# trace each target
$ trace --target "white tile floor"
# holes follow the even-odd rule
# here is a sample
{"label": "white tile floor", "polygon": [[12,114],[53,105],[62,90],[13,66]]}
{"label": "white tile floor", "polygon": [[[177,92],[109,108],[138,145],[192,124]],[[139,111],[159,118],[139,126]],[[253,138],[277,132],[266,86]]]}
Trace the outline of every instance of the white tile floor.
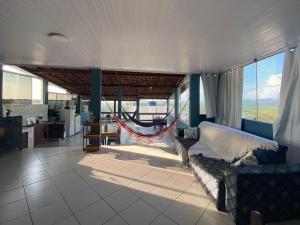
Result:
{"label": "white tile floor", "polygon": [[[228,225],[232,224],[230,217],[223,213],[217,211],[209,198],[195,180],[190,171],[181,166],[176,155],[158,149],[133,145],[126,146],[108,146],[99,153],[91,154],[86,154],[81,151],[81,147],[56,147],[29,149],[0,155],[0,225],[45,225],[49,224],[66,225],[91,225],[95,224],[116,225],[142,225],[146,224],[161,225],[191,224],[196,225]],[[300,224],[288,222],[287,224]]]}

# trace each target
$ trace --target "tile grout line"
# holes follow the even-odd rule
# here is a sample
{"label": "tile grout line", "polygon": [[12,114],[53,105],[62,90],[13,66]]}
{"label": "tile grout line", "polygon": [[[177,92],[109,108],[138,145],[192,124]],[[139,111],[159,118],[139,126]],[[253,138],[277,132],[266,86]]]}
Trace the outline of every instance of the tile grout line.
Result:
{"label": "tile grout line", "polygon": [[18,165],[18,170],[19,174],[22,184],[22,188],[24,192],[26,203],[26,204],[28,208],[28,212],[30,217],[31,223],[33,225],[34,224],[33,221],[31,211],[29,207],[27,196],[25,189],[25,187],[23,183],[23,179],[21,175],[20,177],[21,173],[20,175],[20,169]]}
{"label": "tile grout line", "polygon": [[[80,211],[84,211],[82,210],[86,209],[93,204],[95,204],[97,202],[103,201],[116,213],[115,215],[111,217],[107,220],[102,223],[103,224],[107,223],[109,221],[117,215],[119,215],[122,219],[123,220],[129,225],[124,219],[125,218],[122,218],[116,210],[106,201],[105,201],[104,197],[103,197],[94,189],[92,185],[91,186],[88,182],[87,183],[84,179],[76,170],[72,168],[79,177],[94,191],[95,191],[95,193],[102,199],[98,201],[97,201],[86,207],[80,210]],[[107,197],[111,195],[120,190],[119,188],[118,190],[117,190],[106,196]]]}
{"label": "tile grout line", "polygon": [[[55,157],[59,157],[62,161],[67,163],[67,167],[77,175],[80,177],[83,182],[87,184],[88,187],[86,189],[89,187],[100,197],[100,199],[90,204],[84,208],[78,211],[79,212],[85,209],[98,202],[103,200],[116,214],[103,222],[106,223],[111,220],[117,216],[120,216],[123,221],[128,224],[127,221],[119,214],[140,200],[160,213],[149,223],[153,223],[160,215],[166,216],[169,219],[177,224],[179,224],[171,218],[163,213],[181,196],[185,193],[185,191],[193,185],[193,182],[185,188],[166,208],[162,210],[158,210],[143,199],[144,195],[143,196],[135,195],[137,198],[137,200],[133,202],[119,212],[114,209],[104,198],[108,197],[121,190],[126,189],[130,190],[129,188],[120,183],[121,188],[104,197],[103,197],[94,189],[92,185],[87,182],[84,178],[84,176],[80,175],[78,171],[74,168],[73,168],[71,163],[60,156],[62,153],[55,152],[54,156],[44,157],[46,158]],[[20,176],[22,183],[22,188],[24,192],[27,206],[28,208],[28,213],[30,214],[31,222],[33,223],[31,212],[29,207],[25,190],[25,187],[32,184],[40,182],[44,180],[50,180],[55,186],[58,192],[71,212],[71,215],[68,216],[59,221],[55,222],[55,224],[60,222],[72,216],[74,216],[77,222],[80,223],[67,202],[65,197],[60,191],[58,187],[54,181],[55,176],[49,175],[48,168],[44,171],[41,171],[36,173],[30,174],[28,176],[44,172],[50,176],[40,181],[29,184],[25,186],[23,182],[23,178],[24,177]],[[104,157],[103,159],[120,161],[140,166],[153,168],[152,170],[136,178],[139,180],[148,175],[152,173],[153,171],[162,170],[172,174],[168,179],[158,183],[159,184],[153,184],[154,188],[159,188],[159,185],[172,178],[176,176],[176,174],[188,175],[188,174],[170,170],[136,163],[129,162],[121,160],[108,157]],[[46,165],[46,164],[55,162],[56,161],[42,162],[38,154],[33,150],[34,154],[39,160],[42,164]],[[210,201],[203,211],[196,223],[198,222],[206,211],[209,206]],[[19,175],[20,175],[20,167],[18,166]],[[72,196],[78,193],[78,192],[69,195]],[[105,180],[101,180],[100,182],[105,182]],[[132,181],[127,184],[135,182],[136,181]],[[118,166],[117,162],[114,166]],[[76,152],[75,150],[69,152]],[[11,190],[18,189],[15,188]]]}
{"label": "tile grout line", "polygon": [[[114,209],[104,198],[108,197],[121,190],[122,189],[128,189],[128,188],[123,186],[123,187],[115,191],[104,197],[103,197],[99,194],[98,193],[93,187],[93,186],[86,182],[82,176],[75,170],[75,171],[82,179],[83,180],[90,186],[90,188],[94,190],[104,202],[108,204],[116,213],[116,215],[112,217],[108,220],[103,223],[104,224],[111,220],[112,219],[117,215],[121,217],[123,221],[125,221],[128,225],[128,222],[122,217],[120,213],[124,211],[128,208],[134,204],[138,201],[140,200],[142,201],[152,208],[153,208],[159,212],[161,212],[160,211],[156,209],[143,200],[142,196],[139,196],[133,193],[129,189],[129,191],[137,197],[137,200],[133,202],[127,206],[119,212]],[[152,170],[137,179],[140,179],[146,176],[154,171],[153,167]],[[172,178],[171,177],[175,176],[175,174],[172,174],[172,176],[170,176],[168,180]],[[131,181],[133,182],[129,182],[128,184],[135,182],[136,181]],[[87,208],[86,206],[85,208],[81,210],[83,210]],[[153,185],[157,187],[159,186],[155,185]],[[72,169],[74,170],[73,167]],[[93,202],[92,204],[94,204]],[[156,219],[155,217],[154,219]]]}
{"label": "tile grout line", "polygon": [[203,211],[198,219],[195,224],[196,225],[198,224],[204,214],[207,210],[211,202],[211,200],[210,200],[206,208],[205,207],[205,211],[204,209]]}
{"label": "tile grout line", "polygon": [[165,208],[162,212],[162,214],[168,218],[172,221],[176,223],[177,224],[178,224],[177,221],[176,221],[172,218],[165,214],[165,212],[178,198],[189,188],[194,184],[192,182],[191,184],[187,186],[188,187],[184,189],[184,191],[179,194],[169,205],[169,206]]}
{"label": "tile grout line", "polygon": [[52,176],[49,174],[50,175],[50,179],[52,183],[53,183],[56,188],[58,192],[62,198],[64,202],[68,208],[70,210],[71,214],[70,216],[65,217],[61,220],[54,222],[55,223],[53,224],[58,223],[71,216],[73,216],[77,222],[81,225],[81,223],[80,223],[70,207],[62,193],[60,191],[58,187],[54,181]]}
{"label": "tile grout line", "polygon": [[[142,198],[146,195],[142,196],[137,196],[139,199],[140,200],[144,202],[145,204],[159,212],[159,213],[155,218],[151,220],[149,224],[152,224],[156,218],[157,219],[160,215],[162,215],[163,212],[157,209],[150,204]],[[166,181],[170,179],[174,176],[176,175],[174,174],[173,174],[166,180],[164,181]],[[126,210],[129,206],[133,205],[134,204],[130,204],[130,205],[121,211],[122,212]],[[158,188],[160,187],[155,184],[154,187],[155,185],[157,189]],[[178,223],[173,220],[171,221],[175,222],[177,225]],[[160,184],[164,182],[163,180],[162,182],[158,183]],[[139,200],[135,201],[136,202]],[[171,202],[170,205],[172,204]],[[148,194],[150,194],[149,192]]]}

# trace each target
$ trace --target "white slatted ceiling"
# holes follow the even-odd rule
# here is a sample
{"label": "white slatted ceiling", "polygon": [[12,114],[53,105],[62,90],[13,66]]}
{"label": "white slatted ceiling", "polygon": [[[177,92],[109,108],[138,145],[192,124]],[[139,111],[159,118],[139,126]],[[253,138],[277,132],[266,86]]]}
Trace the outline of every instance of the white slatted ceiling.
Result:
{"label": "white slatted ceiling", "polygon": [[[219,72],[250,61],[252,59],[296,43],[300,35],[300,0],[294,0],[11,0],[1,0],[0,5],[0,62],[10,64],[36,64],[75,67],[100,67],[108,69],[153,71],[176,72]],[[45,35],[49,32],[61,32],[73,41],[66,43],[55,43]]]}

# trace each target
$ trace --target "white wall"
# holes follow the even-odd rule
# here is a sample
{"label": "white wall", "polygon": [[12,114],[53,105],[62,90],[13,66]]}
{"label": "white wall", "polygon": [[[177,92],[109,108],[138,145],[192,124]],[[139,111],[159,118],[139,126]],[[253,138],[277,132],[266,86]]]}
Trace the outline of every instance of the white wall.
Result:
{"label": "white wall", "polygon": [[3,105],[3,116],[6,116],[6,109],[9,108],[12,110],[11,114],[9,115],[14,116],[20,116],[20,114],[23,118],[23,125],[26,125],[26,121],[27,117],[34,117],[34,116],[38,117],[40,116],[44,118],[41,120],[45,121],[48,120],[48,105],[42,105],[38,104],[36,105]]}

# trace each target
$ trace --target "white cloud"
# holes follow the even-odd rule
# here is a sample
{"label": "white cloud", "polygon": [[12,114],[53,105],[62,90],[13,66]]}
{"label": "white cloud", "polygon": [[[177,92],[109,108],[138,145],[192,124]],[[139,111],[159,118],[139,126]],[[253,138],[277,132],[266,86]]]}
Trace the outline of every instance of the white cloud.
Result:
{"label": "white cloud", "polygon": [[[282,76],[281,74],[274,74],[270,76],[265,85],[265,86],[259,89],[258,90],[258,98],[261,99],[277,99],[279,95],[280,91]],[[245,91],[244,98],[247,99],[256,99],[256,92],[255,87],[251,86],[246,86],[248,87],[244,87]]]}
{"label": "white cloud", "polygon": [[258,94],[259,99],[277,99],[279,96],[281,84],[282,76],[281,74],[273,74],[275,75],[271,75],[267,81],[265,86],[263,87],[262,92],[259,92],[259,96]]}
{"label": "white cloud", "polygon": [[256,99],[256,91],[254,90],[255,91],[251,90],[247,92],[246,93],[244,97],[246,99],[254,99],[252,100]]}

